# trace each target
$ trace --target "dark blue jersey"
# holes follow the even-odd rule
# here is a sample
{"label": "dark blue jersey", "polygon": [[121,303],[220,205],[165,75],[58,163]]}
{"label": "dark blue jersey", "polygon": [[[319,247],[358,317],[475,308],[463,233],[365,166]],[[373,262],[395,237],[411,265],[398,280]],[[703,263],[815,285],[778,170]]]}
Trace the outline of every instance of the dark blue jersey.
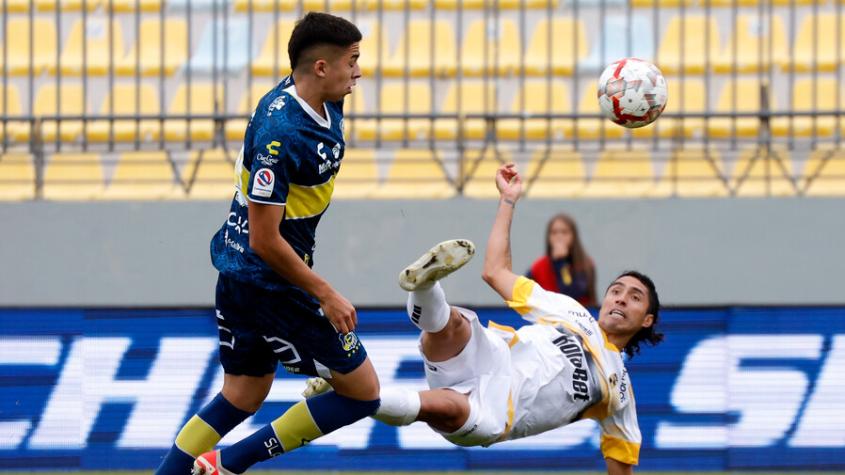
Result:
{"label": "dark blue jersey", "polygon": [[260,100],[247,127],[244,144],[235,166],[235,193],[227,220],[211,240],[211,253],[214,266],[223,274],[236,280],[271,290],[279,290],[292,287],[249,248],[248,203],[285,205],[285,213],[279,229],[280,233],[307,265],[312,266],[316,228],[330,201],[334,185],[334,180],[344,154],[342,102],[324,104],[325,120],[297,95],[292,80],[288,77]]}

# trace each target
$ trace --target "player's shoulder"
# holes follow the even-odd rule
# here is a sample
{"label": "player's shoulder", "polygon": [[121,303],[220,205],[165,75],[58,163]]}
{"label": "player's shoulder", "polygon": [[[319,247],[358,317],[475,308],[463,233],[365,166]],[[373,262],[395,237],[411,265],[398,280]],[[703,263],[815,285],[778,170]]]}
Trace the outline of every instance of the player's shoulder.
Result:
{"label": "player's shoulder", "polygon": [[253,120],[254,124],[259,127],[266,126],[283,129],[288,129],[292,125],[292,120],[291,109],[295,101],[290,92],[289,88],[283,80],[264,95],[259,101],[254,113]]}

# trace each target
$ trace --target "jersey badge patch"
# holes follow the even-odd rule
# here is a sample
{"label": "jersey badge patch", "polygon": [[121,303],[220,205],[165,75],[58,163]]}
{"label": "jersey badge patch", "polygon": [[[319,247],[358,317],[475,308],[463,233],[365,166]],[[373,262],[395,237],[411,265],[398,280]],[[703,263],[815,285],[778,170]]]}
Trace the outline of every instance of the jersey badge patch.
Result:
{"label": "jersey badge patch", "polygon": [[253,195],[263,197],[271,197],[274,187],[275,177],[273,171],[267,168],[262,168],[257,171],[254,177],[252,192]]}

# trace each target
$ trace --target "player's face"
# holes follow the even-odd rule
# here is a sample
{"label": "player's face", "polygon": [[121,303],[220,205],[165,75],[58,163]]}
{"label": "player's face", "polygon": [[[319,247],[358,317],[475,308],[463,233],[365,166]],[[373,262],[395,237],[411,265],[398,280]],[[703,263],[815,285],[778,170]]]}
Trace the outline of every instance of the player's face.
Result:
{"label": "player's face", "polygon": [[623,276],[616,280],[608,289],[604,297],[599,314],[599,324],[604,331],[610,334],[621,335],[633,335],[642,328],[652,326],[654,316],[648,313],[649,302],[648,289],[637,279],[630,276]]}
{"label": "player's face", "polygon": [[347,48],[343,50],[342,54],[332,62],[327,72],[327,79],[329,94],[332,100],[336,101],[351,93],[357,81],[361,76],[360,66],[358,64],[358,59],[360,55],[359,43],[356,42]]}

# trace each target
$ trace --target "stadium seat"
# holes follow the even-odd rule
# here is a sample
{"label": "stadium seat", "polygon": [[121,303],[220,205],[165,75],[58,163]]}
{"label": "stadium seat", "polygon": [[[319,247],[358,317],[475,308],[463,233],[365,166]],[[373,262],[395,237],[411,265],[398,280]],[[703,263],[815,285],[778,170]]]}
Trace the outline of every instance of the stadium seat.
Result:
{"label": "stadium seat", "polygon": [[845,196],[845,154],[839,149],[827,149],[813,152],[805,165],[804,172],[804,179],[805,193],[810,196]]}
{"label": "stadium seat", "polygon": [[224,5],[228,5],[231,3],[226,0],[166,0],[167,10],[181,12],[187,10],[189,5],[192,12],[204,11],[209,11],[215,8],[219,10],[225,8]]}
{"label": "stadium seat", "polygon": [[[248,117],[255,109],[261,98],[273,88],[275,84],[265,81],[261,81],[252,83],[251,90],[245,90],[238,103],[238,107],[235,113]],[[245,118],[243,119],[231,119],[226,122],[225,127],[225,133],[227,140],[233,140],[237,142],[243,141],[246,128],[249,120]]]}
{"label": "stadium seat", "polygon": [[[514,114],[525,113],[526,117],[532,114],[571,114],[575,112],[571,105],[571,95],[565,82],[557,80],[549,81],[539,79],[527,81],[514,97],[510,112]],[[572,119],[557,119],[527,118],[523,119],[502,119],[497,122],[497,131],[499,139],[510,140],[536,140],[545,139],[550,136],[556,139],[563,138],[564,132],[572,129]]]}
{"label": "stadium seat", "polygon": [[[7,20],[4,42],[7,46],[7,56],[6,67],[9,75],[29,75],[29,69],[32,68],[32,74],[36,76],[40,74],[47,65],[55,63],[56,59],[56,31],[54,22],[45,18],[35,18],[31,24],[28,18],[20,18],[12,17]],[[32,30],[33,44],[29,42],[31,26]],[[29,60],[32,54],[32,61]]]}
{"label": "stadium seat", "polygon": [[285,76],[290,69],[287,47],[294,25],[294,21],[289,19],[279,20],[275,28],[268,31],[263,46],[259,55],[252,64],[252,71],[254,75],[263,76],[273,76],[275,72],[279,76]]}
{"label": "stadium seat", "polygon": [[507,151],[498,151],[491,146],[485,150],[475,149],[465,150],[461,162],[463,186],[462,195],[472,198],[498,198],[499,194],[494,181],[496,170],[503,164],[513,160]]}
{"label": "stadium seat", "polygon": [[597,162],[593,174],[583,190],[582,196],[594,198],[607,198],[614,197],[623,198],[646,197],[653,196],[656,189],[655,174],[650,154],[649,152],[640,150],[609,150],[602,153]]}
{"label": "stadium seat", "polygon": [[368,198],[379,185],[378,164],[377,157],[384,152],[380,150],[353,148],[346,148],[340,170],[336,176],[333,193],[333,199],[359,199]]}
{"label": "stadium seat", "polygon": [[526,170],[524,184],[527,196],[535,198],[553,198],[576,197],[583,193],[586,183],[586,170],[579,152],[568,149],[539,149],[533,154]]}
{"label": "stadium seat", "polygon": [[[164,21],[163,39],[162,35],[162,22],[158,19],[146,19],[141,22],[139,35],[133,43],[128,54],[119,58],[116,62],[115,66],[116,74],[134,76],[138,67],[141,76],[158,76],[163,69],[165,75],[170,76],[186,62],[188,47],[187,26],[185,20],[177,18],[169,18]],[[163,58],[161,54],[162,39],[166,46]],[[140,58],[138,53],[140,48]]]}
{"label": "stadium seat", "polygon": [[[719,97],[716,112],[759,112],[761,108],[761,89],[762,85],[757,79],[740,79],[735,82],[731,81],[725,84]],[[742,118],[713,118],[708,120],[708,130],[713,137],[731,137],[735,135],[741,137],[752,137],[758,135],[761,123],[757,117],[746,117]],[[769,93],[769,106],[771,110],[775,110],[776,106],[773,95]]]}
{"label": "stadium seat", "polygon": [[396,48],[393,53],[383,65],[383,71],[385,75],[395,77],[407,75],[418,77],[427,76],[450,77],[456,73],[456,60],[455,29],[452,22],[445,20],[435,20],[433,27],[429,19],[412,19],[399,40]]}
{"label": "stadium seat", "polygon": [[59,10],[63,13],[81,11],[83,8],[83,3],[87,12],[93,12],[102,5],[103,0],[34,0],[37,12],[51,12]]}
{"label": "stadium seat", "polygon": [[48,65],[49,74],[55,74],[60,65],[62,75],[79,76],[83,74],[83,66],[88,75],[104,75],[109,73],[114,63],[125,54],[121,22],[116,19],[112,21],[110,30],[109,22],[101,18],[93,18],[89,17],[86,26],[81,19],[74,23],[67,38],[64,43],[64,49],[61,55],[60,64],[52,63]]}
{"label": "stadium seat", "polygon": [[656,63],[664,74],[675,74],[682,70],[689,74],[701,74],[719,58],[719,30],[716,18],[699,15],[688,15],[684,17],[676,16],[672,18],[666,30],[659,48]]}
{"label": "stadium seat", "polygon": [[147,152],[129,152],[121,155],[115,167],[114,173],[102,196],[106,200],[154,200],[180,198],[185,195],[181,185],[177,184],[174,178],[174,167],[165,151],[149,151]]}
{"label": "stadium seat", "polygon": [[[116,84],[110,93],[104,98],[99,114],[103,116],[118,115],[157,115],[161,112],[159,95],[156,89],[150,84],[141,84],[137,89],[133,81],[132,83]],[[124,119],[120,120],[96,120],[89,123],[86,132],[89,141],[99,142],[114,141],[119,142],[146,141],[158,136],[160,132],[160,121],[156,119],[139,120]]]}
{"label": "stadium seat", "polygon": [[692,0],[631,0],[631,6],[638,8],[673,8],[681,6],[681,5],[688,6],[692,4]]}
{"label": "stadium seat", "polygon": [[767,18],[763,21],[755,15],[748,15],[744,14],[737,16],[735,25],[727,43],[715,61],[714,68],[716,72],[727,73],[735,71],[739,73],[748,73],[763,70],[768,70],[771,65],[780,64],[787,55],[786,36],[783,23],[780,16],[773,15],[770,23]]}
{"label": "stadium seat", "polygon": [[671,152],[668,162],[665,166],[661,181],[652,196],[703,197],[723,197],[728,196],[727,177],[719,152],[715,150],[705,150],[701,148],[693,149],[677,149]]}
{"label": "stadium seat", "polygon": [[63,200],[84,201],[100,198],[105,188],[104,173],[99,154],[94,153],[62,153],[52,155],[45,168],[43,195],[46,200]]}
{"label": "stadium seat", "polygon": [[518,9],[522,8],[529,9],[539,9],[550,8],[554,9],[559,5],[559,0],[524,0],[524,5],[522,0],[435,0],[434,4],[436,9],[441,10],[455,10],[459,8],[466,10],[477,10],[486,8],[503,10],[506,9]]}
{"label": "stadium seat", "polygon": [[[583,118],[576,121],[571,121],[565,124],[569,129],[564,131],[566,135],[571,137],[575,136],[579,139],[600,139],[621,138],[624,134],[624,128],[615,124],[609,120],[604,118]],[[578,113],[584,115],[590,114],[593,115],[601,113],[596,93],[595,86],[593,82],[582,84],[582,90]]]}
{"label": "stadium seat", "polygon": [[[184,83],[179,86],[171,103],[169,111],[169,115],[209,115],[215,113],[223,113],[224,105],[221,100],[222,96],[222,90],[219,85],[215,88],[211,83],[201,82],[203,83],[192,83],[189,89],[188,84]],[[213,138],[214,130],[214,121],[209,119],[193,119],[189,121],[182,119],[166,119],[164,126],[165,139],[169,141],[183,141],[189,138],[193,141],[208,141]]]}
{"label": "stadium seat", "polygon": [[431,150],[425,149],[400,149],[395,152],[393,160],[390,164],[386,180],[377,188],[370,193],[370,197],[385,199],[435,199],[448,198],[455,195],[455,187],[448,181],[442,165]]}
{"label": "stadium seat", "polygon": [[184,168],[183,181],[189,185],[188,195],[190,199],[203,200],[232,200],[235,188],[235,160],[239,152],[216,148],[212,149],[190,152],[189,165]]}
{"label": "stadium seat", "polygon": [[774,148],[768,151],[762,148],[755,148],[743,149],[739,154],[731,176],[731,185],[734,189],[736,196],[747,197],[778,196],[792,196],[796,194],[796,188],[791,179],[793,172],[792,163],[788,152],[782,148]]}
{"label": "stadium seat", "polygon": [[707,110],[708,96],[703,79],[695,78],[671,78],[667,81],[668,87],[668,101],[662,117],[648,126],[630,130],[635,138],[653,138],[655,134],[659,137],[691,137],[697,133],[703,132],[705,122],[703,118],[681,118],[666,117],[667,114],[700,113]]}
{"label": "stadium seat", "polygon": [[362,33],[363,38],[360,44],[360,49],[361,55],[358,62],[362,72],[365,77],[374,75],[376,70],[382,66],[390,56],[391,48],[389,35],[383,34],[383,31],[378,21],[372,21],[362,20],[356,24]]}
{"label": "stadium seat", "polygon": [[[381,92],[381,97],[378,110],[380,114],[431,114],[432,108],[432,96],[430,87],[427,82],[414,81],[406,83],[402,82],[389,82],[382,85]],[[363,140],[375,140],[377,136],[381,141],[398,141],[407,140],[412,141],[429,137],[432,126],[431,120],[425,119],[409,119],[383,118],[379,121],[373,119],[365,122],[362,126],[357,136]]]}
{"label": "stadium seat", "polygon": [[425,0],[366,0],[368,9],[373,11],[384,10],[419,10],[424,9],[428,6],[429,2]]}
{"label": "stadium seat", "polygon": [[[42,86],[37,92],[34,100],[33,111],[34,116],[79,116],[88,112],[88,107],[83,102],[83,87],[81,83],[63,83],[59,88],[51,81]],[[73,141],[77,139],[82,131],[82,120],[62,120],[60,124],[54,120],[43,120],[41,126],[41,138],[47,142],[60,140],[65,141]]]}
{"label": "stadium seat", "polygon": [[552,30],[551,43],[549,41],[549,31],[550,25],[548,19],[541,19],[534,29],[534,33],[525,54],[525,72],[529,75],[545,75],[549,72],[558,75],[571,75],[576,64],[588,54],[588,43],[583,20],[566,17],[557,17],[552,20],[551,26]]}
{"label": "stadium seat", "polygon": [[103,0],[106,10],[108,7],[109,1],[111,1],[113,6],[114,12],[121,13],[129,13],[138,11],[147,13],[160,11],[163,5],[164,0]]}
{"label": "stadium seat", "polygon": [[347,139],[351,138],[360,139],[363,134],[371,137],[375,136],[375,129],[376,127],[374,119],[362,119],[351,116],[358,114],[367,114],[369,111],[366,106],[364,98],[364,88],[357,87],[351,95],[346,97],[344,103],[344,135]]}
{"label": "stadium seat", "polygon": [[[845,56],[837,51],[845,51],[845,20],[845,14],[841,17],[837,26],[837,15],[833,13],[821,13],[817,15],[809,14],[804,16],[795,39],[793,54],[794,58],[792,64],[789,57],[784,58],[781,63],[782,69],[788,72],[792,67],[796,71],[802,72],[815,71],[835,71],[841,64]],[[839,35],[839,46],[835,43]]]}
{"label": "stadium seat", "polygon": [[295,11],[300,8],[304,12],[313,11],[330,12],[355,10],[360,11],[368,9],[370,0],[235,0],[234,7],[236,12],[248,12],[251,7],[253,12],[271,12],[277,9],[284,12]]}
{"label": "stadium seat", "polygon": [[250,49],[249,35],[250,31],[247,19],[234,16],[225,21],[221,19],[208,23],[203,33],[198,46],[187,65],[193,73],[205,74],[210,75],[216,73],[238,74],[251,62],[254,56],[255,45]]}
{"label": "stadium seat", "polygon": [[603,27],[600,33],[602,37],[594,42],[589,56],[579,62],[579,71],[599,73],[612,62],[618,59],[628,57],[634,57],[646,60],[652,60],[654,55],[654,37],[650,34],[640,34],[640,32],[648,32],[652,31],[651,21],[649,17],[639,13],[631,13],[630,17],[625,15],[609,15],[605,17]]}
{"label": "stadium seat", "polygon": [[[809,5],[814,3],[821,4],[827,3],[827,0],[759,0],[760,2],[767,6],[770,3],[776,6],[788,6],[794,3],[796,6]],[[732,8],[734,5],[734,1],[738,7],[747,7],[758,6],[758,0],[715,0],[710,0],[712,7],[725,7]]]}
{"label": "stadium seat", "polygon": [[[496,95],[496,88],[494,82],[487,82],[480,80],[465,80],[451,84],[448,90],[441,113],[446,114],[475,114],[492,113],[497,110]],[[481,139],[485,137],[487,130],[487,125],[483,119],[452,119],[442,118],[435,121],[435,137],[440,140],[452,140],[461,137],[465,139]]]}
{"label": "stadium seat", "polygon": [[460,67],[465,76],[480,76],[487,74],[509,75],[515,73],[519,65],[522,52],[519,32],[514,21],[508,18],[503,18],[496,22],[494,18],[489,21],[482,19],[477,20],[470,24],[460,53]]}
{"label": "stadium seat", "polygon": [[15,200],[24,200],[33,199],[35,195],[35,170],[32,156],[28,154],[18,153],[7,153],[0,156],[0,200],[4,201]]}
{"label": "stadium seat", "polygon": [[[800,79],[795,82],[792,92],[791,110],[799,112],[818,111],[832,114],[842,109],[841,105],[845,103],[845,98],[836,79],[828,77],[819,77],[815,80],[808,78]],[[837,123],[836,117],[831,116],[809,117],[777,117],[772,120],[772,131],[777,136],[829,136],[834,133]],[[845,126],[845,120],[840,119],[839,123]],[[840,105],[836,106],[838,100]]]}
{"label": "stadium seat", "polygon": [[[0,83],[0,115],[8,118],[22,115],[21,99],[18,87],[10,81],[5,88]],[[23,142],[29,140],[29,126],[27,122],[8,121],[4,123],[0,122],[0,142],[10,143],[11,142]]]}
{"label": "stadium seat", "polygon": [[30,0],[0,0],[0,9],[5,8],[5,11],[10,14],[17,13],[24,13],[29,11],[30,7]]}

